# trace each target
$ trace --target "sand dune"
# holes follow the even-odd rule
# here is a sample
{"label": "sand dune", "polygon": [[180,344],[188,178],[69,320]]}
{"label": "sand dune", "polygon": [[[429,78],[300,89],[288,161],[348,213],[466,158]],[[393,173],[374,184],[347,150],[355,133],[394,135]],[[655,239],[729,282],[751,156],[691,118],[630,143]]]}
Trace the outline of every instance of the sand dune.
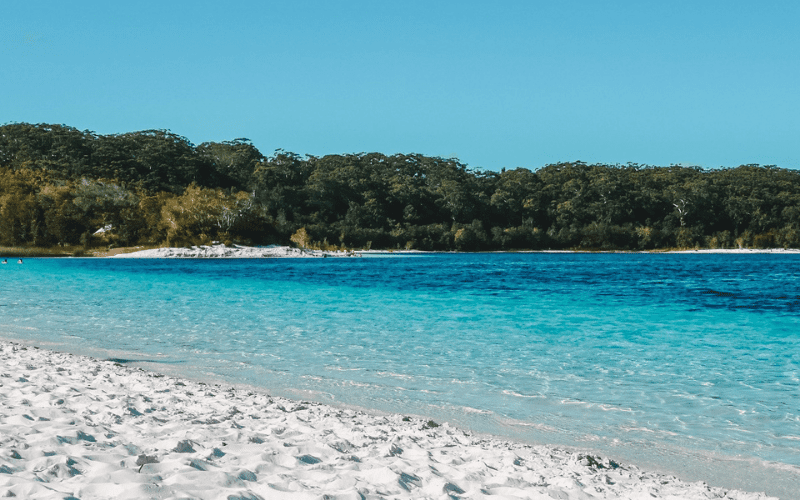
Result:
{"label": "sand dune", "polygon": [[598,457],[552,447],[527,445],[471,434],[444,424],[435,427],[419,419],[393,415],[374,415],[359,411],[273,397],[260,391],[194,382],[105,361],[0,341],[0,496],[36,499],[166,499],[170,498],[237,499],[517,498],[536,499],[766,499],[765,495],[712,488],[702,483],[690,483]]}

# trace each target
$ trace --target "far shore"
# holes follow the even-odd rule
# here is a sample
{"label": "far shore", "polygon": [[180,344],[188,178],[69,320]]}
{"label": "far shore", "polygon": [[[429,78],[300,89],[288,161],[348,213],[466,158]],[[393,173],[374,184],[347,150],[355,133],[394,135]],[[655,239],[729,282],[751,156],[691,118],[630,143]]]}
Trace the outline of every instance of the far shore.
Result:
{"label": "far shore", "polygon": [[[54,258],[79,257],[98,258],[264,258],[304,258],[355,257],[393,255],[417,255],[471,253],[485,253],[483,252],[429,251],[409,249],[360,249],[326,250],[300,248],[284,245],[252,246],[234,244],[228,245],[215,242],[208,245],[201,245],[189,247],[166,247],[144,246],[84,249],[80,247],[47,248],[33,247],[0,247],[0,259],[35,258],[49,257]],[[684,254],[800,254],[800,249],[769,248],[759,249],[748,248],[726,249],[719,248],[715,249],[704,248],[686,249],[675,248],[671,249],[637,250],[594,250],[588,249],[528,250],[524,249],[484,252],[495,254],[535,253],[552,254]]]}

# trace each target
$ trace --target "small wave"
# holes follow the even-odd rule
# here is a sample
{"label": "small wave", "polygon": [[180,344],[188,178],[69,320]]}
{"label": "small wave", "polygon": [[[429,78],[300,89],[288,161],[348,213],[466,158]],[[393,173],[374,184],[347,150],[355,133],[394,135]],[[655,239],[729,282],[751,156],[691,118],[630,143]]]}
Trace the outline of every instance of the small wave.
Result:
{"label": "small wave", "polygon": [[585,402],[586,401],[574,400],[565,398],[565,399],[560,400],[560,403],[568,405],[578,405],[591,406],[591,403]]}
{"label": "small wave", "polygon": [[490,410],[480,409],[467,406],[462,406],[460,407],[456,407],[467,413],[482,414],[491,414],[495,413]]}
{"label": "small wave", "polygon": [[595,434],[586,434],[579,436],[575,439],[580,442],[594,442],[603,441],[607,439],[607,438],[602,437]]}
{"label": "small wave", "polygon": [[674,432],[662,429],[651,429],[646,427],[640,426],[629,426],[623,425],[619,427],[621,431],[632,432],[636,432],[636,431],[662,435],[675,436],[679,436],[679,434]]}
{"label": "small wave", "polygon": [[355,381],[349,380],[351,381],[342,381],[340,385],[362,388],[385,390],[386,386],[375,384],[364,382]]}
{"label": "small wave", "polygon": [[363,369],[359,368],[349,368],[338,366],[325,366],[325,370],[338,371],[344,372],[351,371],[360,371]]}
{"label": "small wave", "polygon": [[505,425],[512,426],[529,427],[544,431],[551,432],[556,432],[559,430],[549,425],[540,423],[524,421],[515,419],[508,418],[499,420],[500,423]]}
{"label": "small wave", "polygon": [[459,413],[464,414],[495,415],[495,412],[489,410],[471,407],[470,406],[447,404],[448,403],[438,404],[431,403],[427,407],[434,409],[443,411],[450,415],[454,415]]}
{"label": "small wave", "polygon": [[452,379],[449,383],[455,384],[470,385],[474,385],[476,382],[473,380],[468,380]]}
{"label": "small wave", "polygon": [[598,406],[600,407],[599,408],[605,411],[616,411],[629,412],[633,412],[633,408],[619,407],[607,404],[602,404]]}
{"label": "small wave", "polygon": [[265,352],[261,353],[257,352],[246,352],[241,354],[244,356],[259,357],[270,357],[276,360],[281,360],[282,358],[270,352]]}
{"label": "small wave", "polygon": [[620,429],[626,431],[639,431],[651,433],[655,433],[655,431],[651,429],[644,427],[622,426],[620,426]]}
{"label": "small wave", "polygon": [[375,373],[377,374],[377,375],[385,377],[390,377],[408,380],[417,378],[412,375],[396,373],[384,371],[380,371]]}
{"label": "small wave", "polygon": [[506,395],[523,398],[545,398],[545,396],[539,394],[531,395],[522,394],[511,390],[503,390],[502,393]]}

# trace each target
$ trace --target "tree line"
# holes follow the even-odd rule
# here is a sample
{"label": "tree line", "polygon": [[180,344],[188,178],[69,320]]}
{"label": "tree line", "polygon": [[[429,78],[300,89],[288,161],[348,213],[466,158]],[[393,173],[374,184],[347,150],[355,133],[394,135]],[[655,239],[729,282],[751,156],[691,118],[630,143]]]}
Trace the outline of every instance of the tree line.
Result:
{"label": "tree line", "polygon": [[62,125],[16,123],[0,126],[0,245],[45,247],[68,246],[186,245],[221,241],[248,244],[293,244],[321,248],[364,248],[474,251],[531,249],[642,250],[668,248],[800,247],[800,172],[771,166],[747,165],[722,170],[679,166],[613,165],[565,162],[534,169],[518,168],[496,172],[470,169],[457,159],[408,154],[362,153],[316,157],[278,150],[266,157],[247,139],[193,144],[187,139],[162,129],[104,136]]}

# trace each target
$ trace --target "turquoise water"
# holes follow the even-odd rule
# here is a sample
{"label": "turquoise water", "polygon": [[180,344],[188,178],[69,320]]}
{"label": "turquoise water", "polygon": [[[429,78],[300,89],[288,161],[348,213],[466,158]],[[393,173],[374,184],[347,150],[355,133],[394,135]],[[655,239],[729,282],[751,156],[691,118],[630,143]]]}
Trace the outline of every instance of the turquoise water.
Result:
{"label": "turquoise water", "polygon": [[792,498],[800,483],[800,255],[584,254],[429,254],[353,259],[201,260],[38,259],[0,266],[0,335],[66,351],[139,362],[146,367],[192,377],[262,386],[274,394],[421,416],[515,439],[588,448],[618,459],[669,472],[685,478]]}

